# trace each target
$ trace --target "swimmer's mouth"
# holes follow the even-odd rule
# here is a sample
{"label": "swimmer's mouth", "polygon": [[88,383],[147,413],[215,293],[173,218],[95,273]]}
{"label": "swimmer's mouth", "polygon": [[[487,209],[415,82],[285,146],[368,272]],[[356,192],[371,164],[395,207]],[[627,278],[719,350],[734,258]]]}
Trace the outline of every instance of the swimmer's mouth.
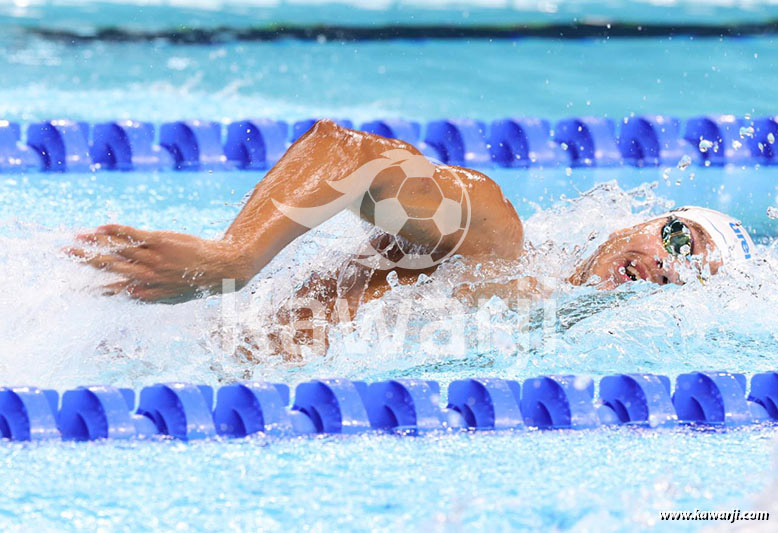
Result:
{"label": "swimmer's mouth", "polygon": [[617,272],[620,278],[623,282],[627,282],[641,280],[650,280],[650,275],[647,269],[639,260],[632,259],[627,261],[626,261],[618,267]]}
{"label": "swimmer's mouth", "polygon": [[[665,272],[654,270],[647,266],[644,262],[639,259],[629,259],[618,266],[617,274],[622,283],[641,280],[647,281],[661,285],[665,285],[672,282]],[[657,263],[657,267],[661,269],[661,264]]]}

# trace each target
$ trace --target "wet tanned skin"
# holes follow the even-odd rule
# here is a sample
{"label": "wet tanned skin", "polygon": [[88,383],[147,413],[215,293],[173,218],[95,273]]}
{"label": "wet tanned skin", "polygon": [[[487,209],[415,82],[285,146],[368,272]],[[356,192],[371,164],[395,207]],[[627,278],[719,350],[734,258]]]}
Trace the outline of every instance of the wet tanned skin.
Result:
{"label": "wet tanned skin", "polygon": [[[256,186],[250,198],[221,239],[207,240],[191,235],[166,231],[146,231],[119,225],[107,225],[76,237],[81,245],[68,249],[68,253],[89,265],[118,275],[122,279],[102,287],[107,296],[122,293],[146,302],[176,303],[195,298],[199,293],[221,293],[223,279],[234,279],[238,288],[243,287],[288,244],[309,230],[281,214],[272,201],[304,208],[333,204],[330,211],[322,213],[320,223],[353,206],[337,204],[341,194],[325,183],[346,178],[363,165],[378,158],[388,150],[401,149],[418,155],[419,151],[405,142],[343,128],[330,121],[320,121],[296,142]],[[517,260],[523,252],[523,226],[515,210],[496,183],[477,171],[454,166],[440,165],[435,168],[435,177],[445,195],[456,197],[463,185],[471,202],[471,219],[468,232],[456,252],[467,261]],[[660,219],[616,232],[588,259],[583,262],[569,279],[570,283],[580,285],[598,278],[600,288],[608,289],[638,278],[661,284],[679,282],[668,253],[662,248],[661,231],[664,222]],[[519,294],[543,295],[543,291],[534,279],[526,278],[524,282],[505,284],[484,282],[456,293],[465,301],[496,295],[509,299]],[[345,294],[352,314],[362,302],[379,297],[388,289],[386,269],[370,273],[360,294]],[[313,275],[297,295],[313,295],[331,311],[337,294],[332,280]],[[692,230],[696,254],[703,254],[705,262],[712,245],[710,239],[698,225],[686,221]],[[412,209],[433,209],[440,197],[420,189],[408,200]],[[423,246],[433,241],[423,227],[403,227],[402,237]],[[380,174],[368,187],[376,201],[389,195],[392,183],[383,182]],[[421,272],[395,269],[401,283],[412,283]],[[364,219],[370,220],[370,214],[356,209]],[[715,273],[719,264],[711,263],[711,271]]]}
{"label": "wet tanned skin", "polygon": [[[669,219],[663,218],[646,222],[611,234],[606,242],[599,246],[592,256],[580,264],[569,280],[573,285],[589,283],[595,275],[599,279],[598,288],[611,289],[623,283],[640,279],[663,285],[670,283],[682,283],[675,268],[678,262],[686,260],[673,257],[663,246],[661,236],[662,229]],[[711,273],[715,274],[721,266],[720,262],[709,259],[716,249],[712,240],[704,229],[694,222],[678,217],[682,221],[689,227],[692,235],[692,244],[691,255],[698,258],[700,268],[710,267]]]}
{"label": "wet tanned skin", "polygon": [[[103,286],[106,295],[124,293],[142,301],[173,303],[192,299],[202,292],[222,292],[222,279],[235,279],[238,289],[246,284],[285,247],[309,229],[290,220],[274,206],[273,201],[300,207],[320,206],[333,203],[332,211],[323,214],[321,223],[348,207],[335,205],[341,194],[330,187],[325,181],[343,179],[365,164],[376,159],[389,150],[400,149],[419,155],[418,150],[402,141],[343,128],[330,121],[320,121],[297,141],[257,185],[248,201],[221,239],[206,240],[190,235],[166,231],[145,231],[122,225],[106,225],[76,238],[81,243],[104,249],[98,254],[83,246],[72,247],[68,252],[93,267],[120,275],[122,280]],[[513,207],[496,184],[483,174],[469,169],[442,165],[435,168],[435,177],[444,193],[459,194],[462,183],[471,201],[471,220],[468,232],[456,253],[471,259],[489,258],[517,259],[523,250],[523,227]],[[439,195],[427,195],[420,191],[410,199],[416,209],[433,208],[440,200]],[[379,271],[369,282],[368,295],[379,296],[386,288],[386,271]],[[411,228],[405,238],[423,245],[430,240],[422,228]],[[390,183],[382,184],[379,176],[370,186],[371,193],[381,200],[381,188],[391,188]],[[402,282],[415,278],[419,273],[398,270]]]}

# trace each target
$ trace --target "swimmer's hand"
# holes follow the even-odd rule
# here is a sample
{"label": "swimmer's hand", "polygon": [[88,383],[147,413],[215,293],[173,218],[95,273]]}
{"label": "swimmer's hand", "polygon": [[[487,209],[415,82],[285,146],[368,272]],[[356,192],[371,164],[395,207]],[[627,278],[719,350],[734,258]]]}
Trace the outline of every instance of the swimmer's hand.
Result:
{"label": "swimmer's hand", "polygon": [[64,252],[95,268],[116,274],[122,278],[101,287],[106,295],[125,293],[134,298],[148,302],[177,303],[190,300],[203,293],[221,293],[224,279],[235,279],[238,288],[247,281],[239,272],[240,255],[235,246],[225,241],[212,241],[185,234],[166,231],[145,231],[122,225],[108,225],[99,227],[95,231],[77,236],[76,240],[85,246],[68,248]]}

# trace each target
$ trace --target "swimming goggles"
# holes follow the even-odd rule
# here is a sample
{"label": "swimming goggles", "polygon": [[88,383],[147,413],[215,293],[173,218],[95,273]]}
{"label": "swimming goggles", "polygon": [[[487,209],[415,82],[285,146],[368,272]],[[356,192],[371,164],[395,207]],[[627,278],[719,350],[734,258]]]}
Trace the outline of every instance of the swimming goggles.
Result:
{"label": "swimming goggles", "polygon": [[686,257],[691,254],[692,246],[692,235],[690,230],[686,224],[677,218],[672,216],[662,230],[662,238],[663,246],[668,253],[677,257]]}

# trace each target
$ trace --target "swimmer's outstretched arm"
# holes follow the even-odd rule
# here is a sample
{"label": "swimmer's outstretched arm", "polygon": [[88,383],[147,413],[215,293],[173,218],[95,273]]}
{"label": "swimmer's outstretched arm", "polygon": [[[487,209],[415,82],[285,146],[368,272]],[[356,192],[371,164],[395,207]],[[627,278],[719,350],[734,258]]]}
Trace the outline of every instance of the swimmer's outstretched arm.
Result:
{"label": "swimmer's outstretched arm", "polygon": [[[416,149],[404,142],[343,128],[330,121],[320,121],[296,142],[257,185],[248,201],[220,240],[206,240],[190,235],[165,231],[146,231],[119,225],[102,226],[93,232],[78,236],[79,241],[108,248],[111,252],[94,255],[81,248],[68,249],[71,255],[84,259],[87,264],[119,275],[124,279],[103,287],[108,295],[125,291],[135,298],[147,301],[179,302],[193,298],[200,291],[221,292],[223,279],[234,279],[238,288],[244,286],[282,249],[309,229],[289,219],[276,208],[273,202],[299,207],[332,206],[319,214],[322,223],[344,209],[336,200],[343,196],[325,183],[345,178],[367,162],[377,159],[387,150],[402,149],[418,154]],[[523,235],[521,224],[511,204],[505,199],[497,185],[482,174],[458,167],[445,167],[457,174],[468,190],[472,206],[470,231],[457,252],[467,256],[494,256],[512,259],[521,253]],[[439,197],[420,193],[411,200],[420,207],[439,201]],[[370,185],[372,192],[381,190],[380,179]]]}

